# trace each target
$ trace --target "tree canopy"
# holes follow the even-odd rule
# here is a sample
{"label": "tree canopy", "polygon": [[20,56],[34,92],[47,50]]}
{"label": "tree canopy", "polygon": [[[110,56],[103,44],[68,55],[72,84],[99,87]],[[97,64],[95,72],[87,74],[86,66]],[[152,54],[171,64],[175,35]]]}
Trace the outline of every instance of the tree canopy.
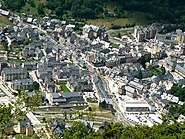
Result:
{"label": "tree canopy", "polygon": [[103,133],[100,133],[100,131],[96,132],[93,131],[89,133],[88,132],[87,126],[84,124],[79,122],[77,123],[76,123],[71,127],[66,132],[64,135],[64,139],[78,139],[76,138],[85,139],[168,139],[166,138],[173,139],[183,139],[185,135],[185,124],[174,122],[173,124],[169,124],[165,122],[161,124],[157,125],[152,126],[154,127],[140,126],[125,126],[119,123],[110,123],[103,129],[105,129]]}
{"label": "tree canopy", "polygon": [[7,107],[3,105],[0,104],[0,124],[1,122],[0,127],[0,135],[4,134],[5,127],[9,124],[11,124],[12,123],[11,118],[11,114],[12,116],[11,111],[12,111],[11,108],[13,107]]}
{"label": "tree canopy", "polygon": [[[19,12],[26,4],[27,3],[32,7],[37,7],[39,15],[43,15],[46,8],[50,10],[51,10],[52,14],[56,14],[57,17],[62,17],[66,12],[74,18],[84,18],[91,19],[98,18],[103,16],[108,17],[110,12],[115,12],[113,13],[114,16],[119,18],[120,17],[124,17],[124,16],[125,11],[139,11],[145,13],[146,13],[148,19],[151,20],[160,21],[158,20],[166,21],[174,23],[181,23],[185,24],[185,17],[184,15],[185,11],[184,7],[185,5],[185,1],[183,0],[152,0],[148,1],[144,0],[132,0],[128,1],[124,0],[48,0],[45,2],[43,2],[35,0],[4,0],[3,3],[4,1],[5,8],[10,9],[10,10]],[[106,7],[109,5],[115,5],[115,7],[112,11]]]}
{"label": "tree canopy", "polygon": [[185,10],[183,8],[185,5],[185,1],[183,0],[175,0],[177,1],[171,0],[152,0],[148,1],[144,0],[132,0],[128,1],[124,0],[111,0],[111,2],[118,3],[119,3],[118,7],[116,8],[121,12],[125,10],[130,11],[140,11],[146,13],[148,13],[148,17],[152,19],[168,21],[173,22],[177,22],[182,21],[180,22],[185,22],[184,14],[183,14]]}
{"label": "tree canopy", "polygon": [[48,0],[48,3],[46,5],[47,8],[51,10],[55,11],[55,12],[58,17],[62,16],[64,12],[69,11],[67,10],[71,11],[71,13],[72,17],[77,18],[97,18],[103,11],[103,5],[102,1],[96,0]]}
{"label": "tree canopy", "polygon": [[173,95],[177,97],[179,97],[180,101],[183,101],[184,103],[185,99],[185,88],[181,87],[182,86],[173,85],[171,89],[172,96]]}
{"label": "tree canopy", "polygon": [[136,76],[138,79],[142,79],[143,78],[142,71],[140,70],[138,70]]}
{"label": "tree canopy", "polygon": [[33,84],[33,90],[39,90],[40,86],[38,82],[34,81]]}
{"label": "tree canopy", "polygon": [[22,7],[25,6],[26,2],[25,0],[4,0],[4,3],[7,8],[13,11],[15,11],[19,12]]}
{"label": "tree canopy", "polygon": [[[169,109],[170,115],[174,116],[175,117],[181,114],[185,115],[185,104],[181,105],[176,104],[172,103],[173,104],[169,104]],[[177,97],[179,97],[180,101],[184,102],[185,100],[185,88],[181,87],[182,86],[173,85],[171,89],[171,94]]]}

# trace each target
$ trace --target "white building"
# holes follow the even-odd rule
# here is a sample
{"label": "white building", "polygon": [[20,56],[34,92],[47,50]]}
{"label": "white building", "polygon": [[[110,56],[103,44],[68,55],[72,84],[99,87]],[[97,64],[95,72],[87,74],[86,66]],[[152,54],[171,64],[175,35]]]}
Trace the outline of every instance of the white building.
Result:
{"label": "white building", "polygon": [[125,107],[125,112],[128,114],[136,114],[144,112],[149,112],[150,110],[150,105],[144,100],[139,100],[137,101],[125,101],[125,105],[124,103]]}

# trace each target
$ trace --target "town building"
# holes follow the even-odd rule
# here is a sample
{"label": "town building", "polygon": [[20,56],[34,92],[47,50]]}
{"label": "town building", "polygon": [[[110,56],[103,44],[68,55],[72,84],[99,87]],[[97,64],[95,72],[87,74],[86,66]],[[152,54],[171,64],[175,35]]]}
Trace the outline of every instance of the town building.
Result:
{"label": "town building", "polygon": [[176,30],[177,36],[177,38],[176,39],[179,44],[181,44],[185,43],[185,32],[181,32],[183,31],[179,29]]}
{"label": "town building", "polygon": [[123,85],[118,88],[118,93],[121,95],[126,95],[126,92],[125,85]]}
{"label": "town building", "polygon": [[[126,91],[126,95],[133,98],[137,97],[137,93],[136,89],[132,88],[134,87],[128,86],[124,86],[123,90]],[[125,95],[125,92],[124,93]]]}
{"label": "town building", "polygon": [[132,113],[136,113],[136,114],[144,112],[148,112],[147,113],[150,111],[150,107],[148,103],[146,101],[142,100],[137,100],[139,101],[125,101],[124,107],[127,114]]}
{"label": "town building", "polygon": [[52,93],[50,99],[49,97],[49,102],[52,104],[60,104],[58,105],[65,104],[72,104],[81,103],[79,102],[83,103],[84,101],[84,99],[82,93],[78,92],[71,92],[69,93]]}
{"label": "town building", "polygon": [[106,59],[105,66],[109,68],[114,68],[112,67],[118,66],[119,61],[118,58],[114,57],[111,58],[107,60]]}
{"label": "town building", "polygon": [[153,26],[146,27],[136,26],[134,28],[134,36],[138,42],[142,42],[147,39],[151,39],[154,38],[157,33],[157,28]]}
{"label": "town building", "polygon": [[3,80],[5,81],[9,81],[22,79],[26,79],[28,77],[28,73],[26,69],[20,68],[4,68],[2,71],[1,75]]}
{"label": "town building", "polygon": [[27,79],[15,80],[14,79],[11,83],[11,87],[12,89],[17,91],[20,90],[29,90],[33,88],[33,80],[28,78]]}
{"label": "town building", "polygon": [[51,126],[51,131],[53,135],[61,138],[62,137],[63,137],[65,130],[65,123],[62,123],[61,120],[63,119],[54,119]]}
{"label": "town building", "polygon": [[0,9],[0,14],[4,15],[5,16],[9,16],[10,14],[10,12],[2,9]]}
{"label": "town building", "polygon": [[11,124],[7,124],[5,127],[5,128],[4,132],[8,135],[12,134],[14,132],[13,125]]}
{"label": "town building", "polygon": [[18,124],[18,133],[23,134],[21,135],[32,136],[33,134],[33,126],[32,126],[30,121],[26,120],[22,120],[24,121],[20,121]]}
{"label": "town building", "polygon": [[112,99],[108,98],[100,98],[99,101],[99,108],[109,110],[113,110],[113,103]]}
{"label": "town building", "polygon": [[185,63],[184,62],[178,63],[174,61],[167,61],[167,65],[170,69],[171,68],[172,71],[177,73],[183,77],[185,77]]}
{"label": "town building", "polygon": [[22,63],[22,68],[23,68],[29,71],[30,70],[36,70],[37,68],[37,62],[24,62],[26,63]]}
{"label": "town building", "polygon": [[185,55],[185,45],[182,45],[180,48],[180,53],[181,55]]}
{"label": "town building", "polygon": [[96,54],[92,52],[87,51],[85,54],[86,56],[87,61],[91,63],[92,63],[92,60],[93,62],[96,58]]}
{"label": "town building", "polygon": [[96,57],[96,58],[93,62],[92,60],[92,64],[96,67],[100,67],[105,66],[105,59],[104,59],[100,57]]}
{"label": "town building", "polygon": [[105,31],[105,26],[103,25],[98,26],[90,25],[86,25],[83,27],[83,31],[82,34],[83,34],[85,38],[89,38],[91,40],[95,39],[99,37],[101,39],[102,36],[103,38]]}
{"label": "town building", "polygon": [[4,68],[8,68],[8,63],[5,61],[1,61],[0,64],[0,74]]}

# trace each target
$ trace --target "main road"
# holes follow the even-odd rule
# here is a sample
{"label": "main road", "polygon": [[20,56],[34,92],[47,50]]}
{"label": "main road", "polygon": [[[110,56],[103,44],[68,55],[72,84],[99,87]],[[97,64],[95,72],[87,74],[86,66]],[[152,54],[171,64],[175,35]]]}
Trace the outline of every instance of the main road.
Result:
{"label": "main road", "polygon": [[99,75],[105,86],[105,87],[108,91],[109,95],[113,96],[112,98],[113,102],[114,109],[116,109],[116,111],[120,119],[120,123],[121,122],[126,125],[129,126],[130,125],[134,125],[126,119],[123,113],[123,112],[118,104],[118,101],[117,103],[116,99],[113,94],[112,93],[111,88],[110,90],[109,84],[106,78],[105,78],[101,75]]}
{"label": "main road", "polygon": [[128,121],[124,116],[123,113],[120,108],[117,102],[116,101],[116,100],[112,93],[111,89],[109,87],[108,81],[101,75],[100,74],[96,68],[92,66],[89,62],[86,61],[87,66],[89,70],[92,75],[92,76],[96,76],[100,77],[101,82],[103,83],[100,83],[104,85],[104,87],[102,87],[108,91],[105,91],[106,95],[104,94],[106,96],[112,96],[114,97],[111,97],[113,102],[114,110],[115,108],[118,116],[119,119],[120,117],[120,122],[121,122],[126,125],[134,125]]}

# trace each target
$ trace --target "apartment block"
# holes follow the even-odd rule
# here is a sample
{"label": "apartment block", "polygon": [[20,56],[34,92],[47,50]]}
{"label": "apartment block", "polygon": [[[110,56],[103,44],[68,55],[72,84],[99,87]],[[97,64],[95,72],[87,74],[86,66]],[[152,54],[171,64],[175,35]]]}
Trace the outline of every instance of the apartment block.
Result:
{"label": "apartment block", "polygon": [[26,79],[28,77],[28,73],[26,69],[22,68],[5,68],[4,70],[3,68],[1,75],[3,80],[6,81],[18,80],[22,79]]}

